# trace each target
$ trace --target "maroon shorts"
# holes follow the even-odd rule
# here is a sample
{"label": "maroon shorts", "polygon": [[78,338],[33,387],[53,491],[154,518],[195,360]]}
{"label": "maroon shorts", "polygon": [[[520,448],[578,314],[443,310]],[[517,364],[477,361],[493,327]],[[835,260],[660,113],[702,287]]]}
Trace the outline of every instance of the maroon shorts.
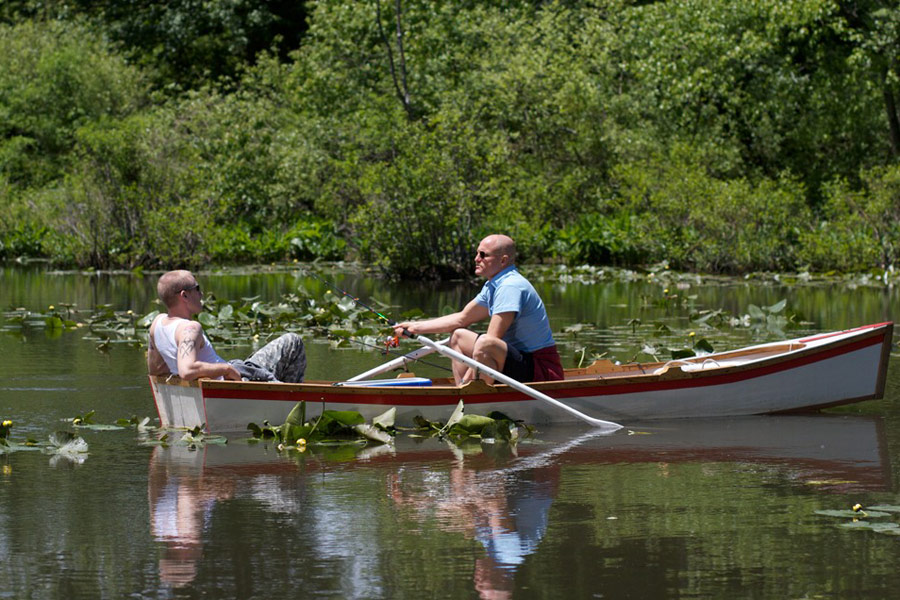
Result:
{"label": "maroon shorts", "polygon": [[545,347],[532,353],[522,352],[508,344],[507,356],[504,364],[503,373],[512,378],[522,382],[560,380],[564,378],[564,372],[556,346]]}

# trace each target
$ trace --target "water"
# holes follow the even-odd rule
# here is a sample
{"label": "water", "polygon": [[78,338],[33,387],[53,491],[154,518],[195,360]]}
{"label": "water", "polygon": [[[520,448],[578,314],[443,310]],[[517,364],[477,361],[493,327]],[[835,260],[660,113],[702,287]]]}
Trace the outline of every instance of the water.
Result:
{"label": "water", "polygon": [[[33,451],[0,455],[0,598],[268,598],[276,596],[339,598],[545,598],[890,598],[899,584],[900,537],[837,526],[852,520],[818,515],[817,510],[899,503],[896,472],[900,451],[900,365],[892,358],[886,397],[822,415],[656,423],[633,426],[614,436],[597,436],[584,427],[546,428],[515,446],[452,445],[435,440],[399,438],[395,448],[314,448],[289,454],[234,439],[227,445],[198,448],[143,446],[140,432],[78,430],[91,449],[82,463]],[[154,415],[142,348],[117,343],[102,352],[83,330],[59,332],[1,324],[0,353],[5,359],[0,385],[0,418],[14,420],[11,440],[45,439],[55,430],[74,430],[66,420],[94,409],[97,422]],[[686,310],[647,303],[661,293],[659,284],[637,281],[596,284],[540,284],[556,332],[575,324],[591,324],[586,333],[559,335],[565,363],[571,365],[581,347],[625,359],[637,345],[630,319],[689,327]],[[803,331],[824,331],[891,319],[899,306],[896,290],[840,285],[786,286],[756,282],[700,283],[689,288],[697,307],[742,312],[750,302],[766,307],[783,298],[809,321]],[[154,309],[155,276],[50,274],[40,268],[0,270],[0,309],[22,306],[36,311],[65,302],[85,308],[107,303],[142,314]],[[433,315],[466,302],[475,288],[462,282],[433,287],[390,284],[364,275],[337,273],[338,285],[401,310],[413,306]],[[288,271],[239,274],[203,273],[202,286],[225,298],[257,296],[270,301],[299,284],[323,293],[323,284]],[[309,378],[348,378],[384,360],[377,352],[331,348],[308,339]],[[764,339],[764,332],[727,328],[700,331],[720,349]],[[227,348],[228,358],[249,354],[250,345]],[[682,334],[675,331],[664,343],[675,344]]]}

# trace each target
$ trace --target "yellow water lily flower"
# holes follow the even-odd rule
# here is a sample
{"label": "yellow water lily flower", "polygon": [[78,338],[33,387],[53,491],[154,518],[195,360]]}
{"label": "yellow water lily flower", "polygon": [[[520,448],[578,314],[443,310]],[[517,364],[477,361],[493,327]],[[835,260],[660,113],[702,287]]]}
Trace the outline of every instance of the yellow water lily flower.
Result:
{"label": "yellow water lily flower", "polygon": [[307,442],[306,441],[304,438],[298,438],[296,442],[297,446],[305,446]]}
{"label": "yellow water lily flower", "polygon": [[14,423],[10,420],[5,420],[2,422],[2,426],[5,427],[11,427],[13,424]]}
{"label": "yellow water lily flower", "polygon": [[860,512],[863,508],[863,506],[861,504],[857,503],[852,508],[853,511],[856,512]]}

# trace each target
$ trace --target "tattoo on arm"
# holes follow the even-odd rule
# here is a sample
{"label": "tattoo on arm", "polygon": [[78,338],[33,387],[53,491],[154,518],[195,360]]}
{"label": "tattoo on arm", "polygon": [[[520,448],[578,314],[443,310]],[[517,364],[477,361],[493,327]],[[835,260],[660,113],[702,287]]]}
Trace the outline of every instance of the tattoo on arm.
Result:
{"label": "tattoo on arm", "polygon": [[193,353],[195,349],[195,340],[192,338],[185,338],[179,347],[179,356],[184,357],[191,353]]}

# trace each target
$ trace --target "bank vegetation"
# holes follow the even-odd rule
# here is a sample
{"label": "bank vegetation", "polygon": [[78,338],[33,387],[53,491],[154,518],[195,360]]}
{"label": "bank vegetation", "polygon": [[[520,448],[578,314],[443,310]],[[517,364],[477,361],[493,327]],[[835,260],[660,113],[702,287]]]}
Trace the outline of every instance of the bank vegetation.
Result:
{"label": "bank vegetation", "polygon": [[449,277],[469,274],[476,242],[487,232],[505,232],[515,237],[525,260],[629,266],[666,262],[675,269],[709,272],[868,270],[893,268],[900,252],[900,9],[895,1],[745,0],[446,1],[398,0],[340,1],[180,0],[169,2],[10,0],[0,7],[0,256],[47,256],[58,264],[98,268],[159,268],[298,259],[351,259],[369,262],[397,277]]}

